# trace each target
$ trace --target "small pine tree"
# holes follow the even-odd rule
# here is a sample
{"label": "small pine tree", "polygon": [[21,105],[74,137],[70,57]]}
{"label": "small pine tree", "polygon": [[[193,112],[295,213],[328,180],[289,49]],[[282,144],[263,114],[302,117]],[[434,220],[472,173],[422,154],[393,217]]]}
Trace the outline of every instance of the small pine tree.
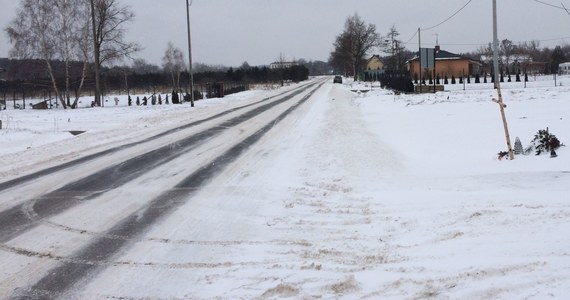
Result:
{"label": "small pine tree", "polygon": [[451,84],[456,84],[456,80],[454,75],[452,75]]}
{"label": "small pine tree", "polygon": [[521,82],[520,74],[518,72],[516,75],[516,80],[515,78],[516,82]]}
{"label": "small pine tree", "polygon": [[139,96],[137,96],[136,101],[136,105],[139,106],[140,106],[140,100]]}
{"label": "small pine tree", "polygon": [[520,137],[516,137],[515,143],[514,146],[514,154],[516,155],[520,155],[524,153],[523,147],[521,142],[519,138]]}
{"label": "small pine tree", "polygon": [[444,84],[447,84],[445,85],[449,84],[448,78],[446,74],[444,77]]}
{"label": "small pine tree", "polygon": [[477,74],[475,76],[475,83],[478,84],[480,83],[480,76],[481,75]]}

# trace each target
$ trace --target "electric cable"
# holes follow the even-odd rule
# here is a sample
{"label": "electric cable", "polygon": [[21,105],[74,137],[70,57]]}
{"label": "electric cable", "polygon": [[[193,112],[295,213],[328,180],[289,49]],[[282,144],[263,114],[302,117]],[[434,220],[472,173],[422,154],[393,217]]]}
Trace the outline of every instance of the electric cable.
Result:
{"label": "electric cable", "polygon": [[551,7],[563,10],[567,10],[564,7],[558,6],[542,1],[538,0],[534,0],[535,2]]}
{"label": "electric cable", "polygon": [[[420,28],[420,31],[427,31],[438,27],[442,25],[450,20],[458,14],[470,4],[473,0],[469,0],[467,3],[462,6],[459,10],[452,14],[452,15],[436,25],[426,28]],[[403,44],[407,44],[409,43],[417,36],[418,32],[416,31],[410,39],[406,42]]]}
{"label": "electric cable", "polygon": [[470,0],[457,11],[449,17],[443,21],[436,25],[431,27],[419,29],[422,31],[427,31],[436,28],[450,20],[458,14],[469,5],[472,1],[473,0]]}

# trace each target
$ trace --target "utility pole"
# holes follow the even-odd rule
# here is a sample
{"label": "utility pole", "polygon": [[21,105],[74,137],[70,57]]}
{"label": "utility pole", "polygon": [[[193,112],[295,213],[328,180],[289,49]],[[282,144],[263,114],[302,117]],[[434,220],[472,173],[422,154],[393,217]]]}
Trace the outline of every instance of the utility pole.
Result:
{"label": "utility pole", "polygon": [[514,157],[513,150],[511,145],[510,136],[505,113],[505,108],[506,106],[503,102],[500,83],[499,76],[498,51],[499,45],[497,23],[497,15],[496,0],[493,0],[493,54],[494,66],[495,86],[497,91],[498,99],[494,101],[499,104],[502,119],[505,133],[506,140],[508,148],[509,159],[513,161]]}
{"label": "utility pole", "polygon": [[92,27],[93,38],[94,48],[94,56],[95,62],[94,66],[95,68],[95,101],[96,105],[102,106],[101,96],[100,81],[100,54],[98,42],[96,26],[95,9],[94,0],[90,0],[91,9]]}
{"label": "utility pole", "polygon": [[418,42],[419,46],[418,55],[418,59],[419,65],[418,63],[418,68],[420,75],[419,88],[418,90],[421,94],[422,88],[422,82],[423,78],[421,55],[421,28],[418,28]]}
{"label": "utility pole", "polygon": [[186,9],[187,13],[187,20],[188,42],[189,64],[189,71],[190,91],[190,95],[191,107],[194,107],[194,91],[193,82],[192,63],[192,59],[191,40],[190,19],[190,7],[192,3],[187,0],[186,1],[186,5],[187,5]]}

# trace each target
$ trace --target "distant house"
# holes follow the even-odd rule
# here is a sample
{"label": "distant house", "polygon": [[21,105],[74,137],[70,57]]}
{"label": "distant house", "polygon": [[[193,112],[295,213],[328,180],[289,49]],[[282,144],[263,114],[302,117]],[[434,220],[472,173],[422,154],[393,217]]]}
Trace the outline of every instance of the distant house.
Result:
{"label": "distant house", "polygon": [[[473,76],[480,73],[481,64],[479,61],[466,57],[462,56],[440,49],[440,46],[435,46],[435,71],[441,78],[454,76],[458,77],[470,75]],[[413,79],[419,77],[421,71],[419,58],[417,55],[407,62],[408,68]],[[433,70],[427,72],[423,70],[425,78],[433,76]]]}
{"label": "distant house", "polygon": [[367,62],[366,67],[364,71],[365,75],[366,80],[378,80],[379,76],[384,73],[384,63],[380,57],[379,55],[373,55]]}
{"label": "distant house", "polygon": [[570,73],[570,62],[567,62],[559,64],[559,71],[558,71],[560,75],[569,75]]}
{"label": "distant house", "polygon": [[[540,74],[545,73],[549,66],[549,64],[545,62],[537,62],[533,60],[531,56],[527,55],[516,55],[512,55],[507,58],[506,56],[498,56],[500,68],[503,72],[507,72],[505,66],[508,61],[508,70],[510,74],[524,73],[531,74]],[[493,63],[493,56],[486,56],[481,56],[481,61],[483,64],[483,72],[490,74],[492,73]]]}
{"label": "distant house", "polygon": [[270,64],[270,69],[287,69],[297,65],[297,63],[295,62],[288,62],[282,61],[284,62],[274,62]]}

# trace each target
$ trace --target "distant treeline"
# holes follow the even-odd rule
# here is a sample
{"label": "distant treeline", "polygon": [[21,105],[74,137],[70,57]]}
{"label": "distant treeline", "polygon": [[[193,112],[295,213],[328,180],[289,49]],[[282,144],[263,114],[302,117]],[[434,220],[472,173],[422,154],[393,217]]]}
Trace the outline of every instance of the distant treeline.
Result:
{"label": "distant treeline", "polygon": [[[246,62],[240,68],[229,68],[217,66],[211,67],[201,64],[197,66],[193,75],[195,85],[202,86],[219,82],[251,84],[264,83],[278,83],[286,81],[300,82],[307,79],[311,75],[321,75],[330,72],[327,64],[323,62],[304,62],[291,68],[273,69],[266,66],[249,66]],[[108,68],[104,68],[102,74],[102,87],[105,94],[119,91],[136,90],[146,92],[159,91],[164,92],[176,89],[187,92],[189,83],[189,75],[187,71],[183,71],[174,80],[171,74],[155,66],[139,61],[131,66],[127,66]],[[0,74],[0,98],[8,94],[25,92],[29,95],[42,94],[51,89],[51,80],[46,70],[46,63],[41,60],[21,60],[0,58],[0,68],[6,70]],[[76,91],[79,86],[83,64],[78,62],[71,65],[71,84],[72,90],[81,95],[90,94],[94,86],[93,66],[88,67],[88,75],[85,80],[82,91]],[[59,74],[56,70],[63,70],[63,62],[54,61],[53,65],[58,79],[57,86],[64,86],[65,77],[63,73]]]}

